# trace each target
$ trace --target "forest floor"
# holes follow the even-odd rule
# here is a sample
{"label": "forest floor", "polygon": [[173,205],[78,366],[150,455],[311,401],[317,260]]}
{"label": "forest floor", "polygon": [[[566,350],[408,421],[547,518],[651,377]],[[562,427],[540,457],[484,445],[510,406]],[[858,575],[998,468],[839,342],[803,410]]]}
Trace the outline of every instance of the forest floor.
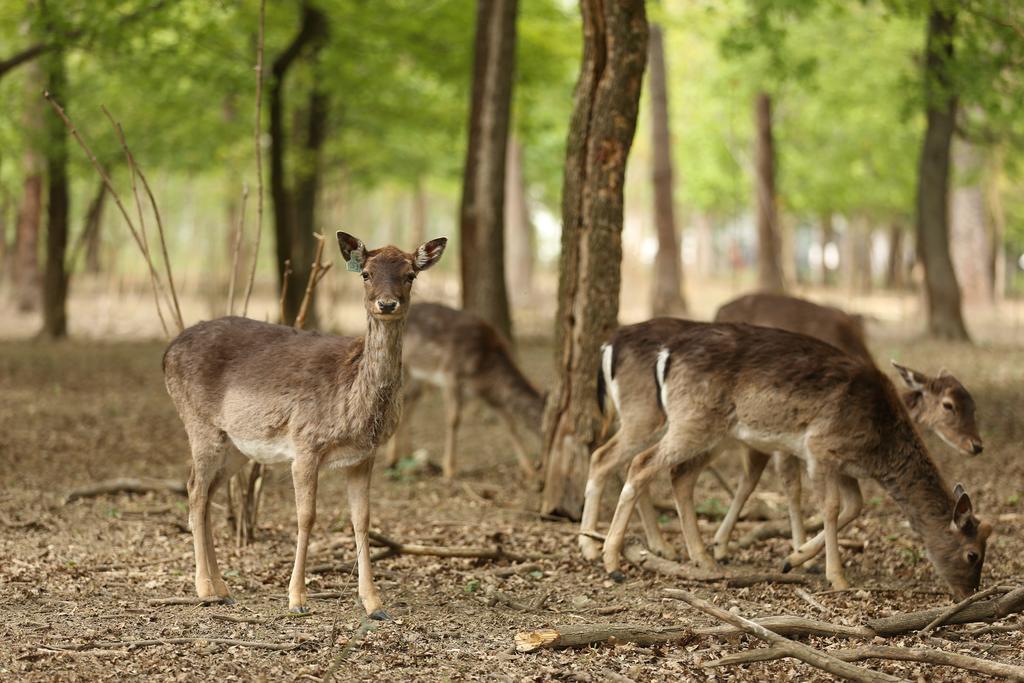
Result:
{"label": "forest floor", "polygon": [[[822,673],[790,659],[726,669],[702,669],[701,663],[760,644],[743,637],[696,639],[684,645],[603,645],[582,649],[516,654],[513,638],[518,631],[554,625],[606,622],[654,625],[709,625],[712,619],[663,594],[663,588],[683,586],[747,617],[792,613],[850,625],[891,613],[949,604],[949,598],[895,505],[873,484],[865,489],[866,511],[844,535],[864,543],[862,552],[843,551],[849,580],[859,591],[832,593],[819,573],[809,572],[811,592],[825,612],[817,611],[790,585],[764,584],[733,590],[721,584],[686,584],[625,565],[628,580],[617,585],[579,555],[573,523],[538,518],[536,485],[523,481],[500,421],[477,405],[464,418],[456,482],[409,469],[375,472],[370,528],[408,544],[500,546],[511,552],[551,554],[522,568],[505,561],[400,556],[375,563],[376,581],[392,619],[365,630],[351,567],[353,548],[340,474],[327,470],[321,477],[318,518],[309,565],[327,565],[308,575],[310,592],[337,592],[340,599],[313,599],[310,617],[288,618],[286,588],[293,557],[294,509],[288,468],[270,470],[256,544],[237,549],[227,527],[219,493],[213,516],[220,563],[237,605],[154,606],[148,599],[193,595],[191,542],[184,497],[171,493],[91,497],[64,504],[64,496],[73,487],[119,476],[187,478],[188,450],[184,431],[164,389],[160,369],[162,343],[0,342],[0,668],[3,680],[321,680],[333,666],[334,680],[776,680],[824,678]],[[986,452],[968,461],[930,438],[932,451],[951,481],[964,481],[982,515],[995,522],[982,584],[1019,583],[1024,573],[1024,414],[1024,347],[964,347],[877,335],[873,348],[880,361],[891,357],[928,372],[947,366],[971,389],[977,401]],[[1024,665],[1024,634],[1020,630],[947,645],[945,649]],[[788,548],[781,537],[734,553],[729,567],[775,571]],[[436,460],[442,441],[439,401],[426,401],[414,417],[414,440]],[[865,665],[912,679],[976,680],[978,676],[954,669],[876,660]],[[698,487],[707,539],[728,499],[715,479],[705,475]],[[527,370],[540,383],[551,375],[551,344],[530,341],[520,350]],[[198,638],[196,642],[131,648],[116,644],[79,652],[54,649],[78,642]],[[777,485],[769,472],[752,507],[781,515]],[[295,644],[295,650],[275,651],[209,642],[207,637]],[[662,526],[677,547],[682,542],[674,516],[665,515]],[[738,458],[724,457],[718,467],[731,481],[738,472]],[[886,644],[937,646],[918,637],[904,637]],[[850,643],[813,637],[807,642],[823,649]],[[609,491],[602,519],[607,523],[616,491]],[[497,590],[520,608],[492,599]],[[758,522],[742,521],[740,534]],[[223,621],[223,614],[250,621]]]}

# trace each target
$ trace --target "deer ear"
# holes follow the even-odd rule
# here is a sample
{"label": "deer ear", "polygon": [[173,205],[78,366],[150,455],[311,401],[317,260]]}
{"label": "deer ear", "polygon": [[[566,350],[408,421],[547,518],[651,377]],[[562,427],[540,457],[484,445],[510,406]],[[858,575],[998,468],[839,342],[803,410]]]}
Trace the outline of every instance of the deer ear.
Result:
{"label": "deer ear", "polygon": [[960,497],[966,493],[965,489],[961,483],[957,483],[954,488],[953,497],[958,500]]}
{"label": "deer ear", "polygon": [[364,243],[356,237],[342,231],[338,231],[337,236],[341,252],[344,259],[347,262],[349,271],[360,272],[366,259],[366,249]]}
{"label": "deer ear", "polygon": [[966,534],[972,534],[976,525],[976,521],[973,515],[973,508],[971,500],[969,496],[966,492],[962,492],[957,498],[953,514],[953,523],[956,528]]}
{"label": "deer ear", "polygon": [[927,377],[916,371],[899,364],[894,360],[889,361],[900,375],[907,387],[913,390],[922,390],[927,382]]}
{"label": "deer ear", "polygon": [[942,377],[951,376],[951,373],[944,367],[939,370],[937,377]]}
{"label": "deer ear", "polygon": [[413,263],[415,270],[420,271],[425,270],[431,267],[439,260],[445,249],[448,239],[443,237],[431,240],[419,246],[415,251]]}

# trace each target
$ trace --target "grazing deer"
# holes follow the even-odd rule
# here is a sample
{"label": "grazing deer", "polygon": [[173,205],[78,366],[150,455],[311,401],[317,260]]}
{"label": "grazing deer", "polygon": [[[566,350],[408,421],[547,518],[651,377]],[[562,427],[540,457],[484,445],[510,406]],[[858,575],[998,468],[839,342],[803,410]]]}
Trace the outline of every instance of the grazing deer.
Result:
{"label": "grazing deer", "polygon": [[403,350],[403,363],[407,373],[402,421],[388,448],[386,466],[392,467],[398,460],[413,408],[422,396],[426,384],[437,387],[442,392],[446,413],[446,435],[442,474],[447,478],[454,478],[457,435],[464,403],[469,399],[479,399],[500,415],[508,427],[520,467],[527,477],[533,477],[536,471],[520,432],[539,436],[545,399],[518,368],[507,345],[495,328],[474,314],[435,303],[419,303],[411,307],[406,322],[406,343]]}
{"label": "grazing deer", "polygon": [[339,248],[350,269],[362,273],[367,325],[366,337],[337,337],[297,331],[292,328],[232,316],[193,325],[171,342],[164,355],[165,384],[188,433],[193,462],[188,484],[190,525],[193,532],[196,564],[195,585],[199,597],[231,598],[217,564],[209,514],[210,496],[247,458],[263,463],[291,462],[298,523],[297,549],[289,587],[289,611],[308,612],[305,567],[309,536],[315,520],[318,473],[325,465],[345,470],[357,556],[359,597],[368,616],[377,619],[387,618],[372,579],[368,544],[369,488],[376,447],[391,436],[399,420],[402,376],[402,336],[416,274],[434,265],[445,250],[446,238],[431,240],[409,254],[391,245],[370,251],[355,237],[338,231]]}
{"label": "grazing deer", "polygon": [[[950,488],[935,465],[891,382],[880,370],[817,339],[781,330],[729,323],[690,323],[660,348],[654,368],[658,398],[667,418],[659,441],[634,457],[603,547],[604,568],[615,578],[621,579],[620,556],[627,524],[640,495],[657,472],[669,469],[690,558],[705,557],[687,484],[711,457],[736,441],[762,452],[784,451],[804,460],[823,505],[826,576],[836,590],[848,587],[839,555],[838,531],[856,516],[861,504],[856,478],[873,478],[888,491],[923,540],[931,561],[957,598],[977,590],[991,526],[974,516],[971,499],[962,487]],[[813,556],[819,543],[817,537],[787,559],[785,571]]]}
{"label": "grazing deer", "polygon": [[[600,501],[608,476],[650,442],[665,418],[657,401],[653,368],[658,350],[671,336],[696,324],[690,321],[662,318],[621,328],[602,348],[603,359],[599,381],[599,405],[610,414],[620,413],[620,432],[592,454],[579,541],[584,557],[593,560],[600,556],[600,546],[595,537]],[[817,336],[873,366],[873,361],[864,343],[860,320],[837,309],[786,296],[753,294],[722,306],[717,316],[730,318],[751,317],[759,324]],[[959,444],[963,452],[980,452],[982,444],[976,428],[974,402],[962,385],[947,373],[940,373],[941,382],[895,364],[910,389],[901,395],[917,425],[934,430],[946,443]],[[749,448],[744,449],[742,475],[728,511],[715,536],[715,560],[726,558],[729,537],[771,456]],[[794,550],[806,543],[801,502],[801,470],[799,459],[789,455],[774,458],[788,496]],[[643,493],[637,502],[649,549],[665,557],[675,557],[675,549],[664,538],[657,523],[658,515],[648,495]],[[714,564],[710,557],[701,556],[694,561]],[[611,406],[605,407],[605,394],[611,397]]]}
{"label": "grazing deer", "polygon": [[[743,323],[776,328],[807,335],[829,343],[870,365],[875,364],[865,344],[862,320],[839,309],[780,294],[755,293],[740,297],[723,305],[716,314],[715,321]],[[952,447],[967,455],[976,455],[982,451],[982,443],[976,426],[974,400],[960,382],[943,370],[937,378],[933,379],[892,362],[910,389],[901,396],[918,427],[930,429]],[[727,556],[729,540],[745,504],[755,488],[771,455],[748,448],[744,452],[741,477],[729,509],[714,537],[714,558],[720,561]],[[787,494],[794,550],[799,549],[806,541],[801,502],[801,468],[797,457],[775,452],[774,462]]]}

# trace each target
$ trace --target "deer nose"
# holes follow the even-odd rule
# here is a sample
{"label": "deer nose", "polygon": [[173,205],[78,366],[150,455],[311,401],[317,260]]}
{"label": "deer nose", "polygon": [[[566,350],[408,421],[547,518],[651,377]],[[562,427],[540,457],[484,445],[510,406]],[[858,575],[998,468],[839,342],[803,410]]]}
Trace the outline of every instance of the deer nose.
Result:
{"label": "deer nose", "polygon": [[389,314],[394,312],[398,307],[398,302],[393,300],[378,300],[377,305],[380,312],[385,314]]}
{"label": "deer nose", "polygon": [[974,455],[977,455],[983,452],[983,444],[980,442],[971,441],[971,450]]}

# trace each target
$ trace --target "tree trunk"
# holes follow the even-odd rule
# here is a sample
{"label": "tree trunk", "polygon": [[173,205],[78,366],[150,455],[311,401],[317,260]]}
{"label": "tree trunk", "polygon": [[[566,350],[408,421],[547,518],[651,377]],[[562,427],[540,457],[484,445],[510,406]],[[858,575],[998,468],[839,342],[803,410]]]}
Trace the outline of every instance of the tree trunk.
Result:
{"label": "tree trunk", "polygon": [[91,274],[98,274],[101,270],[101,231],[103,211],[107,194],[105,183],[101,180],[98,184],[96,192],[88,207],[83,228],[83,238],[85,242],[85,271]]}
{"label": "tree trunk", "polygon": [[651,106],[654,212],[658,241],[658,248],[655,260],[652,306],[652,315],[657,316],[673,316],[684,315],[687,309],[683,293],[683,275],[679,241],[676,229],[675,210],[673,198],[674,178],[671,154],[672,147],[670,134],[666,69],[661,26],[652,22],[649,28],[649,67],[648,82],[651,95]]}
{"label": "tree trunk", "polygon": [[902,291],[905,287],[904,236],[904,228],[896,222],[890,226],[889,235],[889,249],[886,273],[886,287],[891,290]]}
{"label": "tree trunk", "polygon": [[273,62],[268,87],[268,97],[270,145],[270,184],[274,222],[279,285],[283,285],[285,262],[291,259],[293,274],[288,289],[288,295],[285,304],[286,325],[296,318],[306,282],[301,278],[300,269],[308,276],[312,255],[301,263],[293,259],[293,243],[301,238],[298,227],[294,223],[296,212],[292,205],[293,198],[287,184],[285,164],[285,155],[288,142],[285,126],[284,80],[292,65],[306,47],[321,38],[327,18],[306,2],[302,7],[301,23],[298,31],[291,42]]}
{"label": "tree trunk", "polygon": [[759,288],[764,291],[777,292],[784,292],[784,279],[780,259],[780,247],[779,226],[775,182],[775,157],[772,125],[772,105],[770,96],[763,91],[755,95],[755,192],[757,200],[758,262]]}
{"label": "tree trunk", "polygon": [[[286,300],[286,311],[299,309],[313,265],[317,243],[312,234],[316,229],[316,211],[321,175],[321,150],[325,139],[328,101],[320,86],[316,64],[313,63],[314,76],[308,104],[308,125],[306,139],[299,155],[299,162],[295,170],[294,215],[291,250],[291,260],[294,280],[288,290]],[[312,330],[318,327],[314,290],[307,312],[305,327]],[[317,44],[314,49],[318,51],[321,45]]]}
{"label": "tree trunk", "polygon": [[464,173],[460,216],[462,307],[478,315],[495,327],[511,342],[512,336],[504,267],[504,190],[512,85],[515,60],[517,0],[478,0],[473,81],[466,162]]}
{"label": "tree trunk", "polygon": [[505,236],[506,258],[511,297],[518,306],[527,306],[531,302],[533,267],[535,243],[522,160],[522,148],[514,133],[509,140],[506,174],[505,197]]}
{"label": "tree trunk", "polygon": [[[43,334],[52,339],[67,337],[66,299],[68,282],[65,267],[65,256],[68,238],[69,196],[69,181],[67,173],[67,142],[66,131],[60,119],[49,115],[45,120],[46,131],[47,217],[46,252],[46,263],[43,284]],[[54,99],[60,102],[67,108],[66,77],[63,51],[57,48],[45,57],[47,89]]]}
{"label": "tree trunk", "polygon": [[38,311],[40,290],[38,246],[42,216],[43,164],[38,147],[41,135],[39,128],[44,118],[44,102],[39,92],[45,87],[42,67],[38,61],[32,61],[26,67],[25,109],[23,123],[26,140],[26,145],[22,160],[23,176],[22,196],[17,213],[13,266],[13,292],[17,309],[22,312]]}
{"label": "tree trunk", "polygon": [[647,53],[647,25],[643,0],[623,0],[613,3],[600,0],[581,0],[584,43],[581,70],[574,96],[574,106],[568,138],[562,202],[563,223],[561,245],[558,311],[555,323],[556,362],[560,372],[548,400],[544,422],[545,482],[541,510],[578,519],[590,453],[599,435],[599,419],[595,398],[600,345],[617,326],[622,247],[623,185],[626,164],[635,129],[641,85]]}
{"label": "tree trunk", "polygon": [[991,266],[992,248],[986,218],[985,198],[981,178],[983,162],[981,152],[977,146],[962,140],[955,140],[952,145],[952,159],[958,180],[952,192],[951,205],[951,220],[952,256],[957,279],[962,285],[962,293],[965,303],[970,306],[990,306],[993,301],[993,275]]}
{"label": "tree trunk", "polygon": [[953,47],[955,30],[955,15],[951,5],[948,11],[933,7],[928,19],[926,54],[924,76],[927,122],[919,164],[916,227],[919,256],[924,268],[924,287],[927,306],[927,331],[931,337],[970,341],[961,312],[961,295],[950,255],[948,202],[949,196],[950,149],[955,126],[957,96],[952,90]]}
{"label": "tree trunk", "polygon": [[990,181],[986,183],[987,189],[987,203],[989,212],[992,217],[993,229],[992,239],[993,245],[993,263],[992,272],[994,299],[997,303],[1003,302],[1007,294],[1008,273],[1007,268],[1008,256],[1006,252],[1006,213],[1002,197],[1005,169],[1004,163],[1005,155],[1004,150],[1001,146],[996,148],[989,162]]}

